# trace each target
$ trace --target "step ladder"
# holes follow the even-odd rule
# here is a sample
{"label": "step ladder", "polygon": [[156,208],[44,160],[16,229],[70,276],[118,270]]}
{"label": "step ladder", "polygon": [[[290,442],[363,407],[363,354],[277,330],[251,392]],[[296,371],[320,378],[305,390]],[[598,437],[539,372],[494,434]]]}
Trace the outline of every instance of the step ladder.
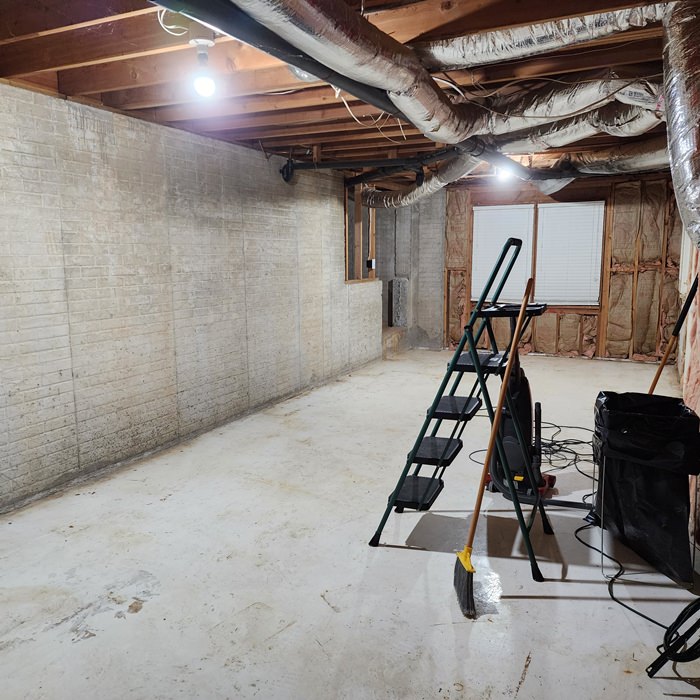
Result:
{"label": "step ladder", "polygon": [[[508,350],[499,350],[492,324],[494,318],[509,318],[511,323],[511,340],[520,305],[499,303],[500,296],[521,250],[522,241],[511,237],[504,246],[465,327],[463,335],[449,363],[445,374],[395,487],[388,499],[387,506],[379,525],[369,544],[378,547],[382,531],[393,509],[398,513],[408,509],[428,511],[444,487],[443,475],[463,448],[462,433],[480,408],[484,406],[492,423],[494,418],[494,407],[488,392],[487,381],[490,376],[502,375],[508,360]],[[545,533],[552,532],[539,492],[535,488],[532,512],[527,523],[522,512],[515,475],[509,464],[502,437],[496,438],[496,450],[505,479],[496,485],[513,503],[530,561],[534,580],[542,580],[532,548],[529,535],[537,513],[541,515]],[[525,476],[531,484],[538,484],[532,468],[530,451],[518,420],[512,397],[507,391],[505,410],[510,411],[520,447]],[[532,319],[547,310],[545,304],[528,304],[521,337]],[[463,379],[468,374],[473,380],[467,396],[457,394]],[[483,338],[487,339],[485,348],[478,348]],[[448,435],[438,435],[440,429]]]}

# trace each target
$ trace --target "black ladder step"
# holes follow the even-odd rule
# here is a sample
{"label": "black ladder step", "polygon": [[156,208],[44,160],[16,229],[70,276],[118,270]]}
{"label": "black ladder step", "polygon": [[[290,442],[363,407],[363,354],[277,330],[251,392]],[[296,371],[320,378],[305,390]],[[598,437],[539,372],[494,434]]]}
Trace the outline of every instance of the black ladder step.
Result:
{"label": "black ladder step", "polygon": [[463,444],[461,440],[456,438],[432,437],[424,437],[414,457],[413,462],[419,464],[423,464],[439,466],[449,466],[462,448]]}
{"label": "black ladder step", "polygon": [[430,508],[443,488],[444,484],[443,479],[424,477],[413,475],[408,475],[405,480],[400,490],[395,503],[396,509],[402,509],[406,508],[424,511]]}
{"label": "black ladder step", "polygon": [[[488,350],[477,350],[479,361],[483,373],[488,374],[494,374],[503,369],[505,352],[494,353]],[[455,366],[455,371],[466,372],[475,372],[474,364],[470,352],[462,352]]]}
{"label": "black ladder step", "polygon": [[483,404],[479,398],[472,398],[456,396],[443,396],[440,400],[434,414],[434,418],[446,420],[462,420],[467,421],[471,419]]}
{"label": "black ladder step", "polygon": [[[504,317],[515,318],[519,315],[521,303],[501,303],[488,306],[481,309],[478,315],[483,318]],[[528,317],[541,316],[547,309],[547,304],[535,303],[527,304],[525,315]]]}

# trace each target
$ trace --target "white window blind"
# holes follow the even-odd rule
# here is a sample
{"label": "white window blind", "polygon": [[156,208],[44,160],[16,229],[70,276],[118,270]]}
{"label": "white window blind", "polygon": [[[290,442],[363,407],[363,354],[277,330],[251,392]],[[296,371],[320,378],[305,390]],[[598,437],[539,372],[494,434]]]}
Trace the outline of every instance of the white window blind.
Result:
{"label": "white window blind", "polygon": [[[534,204],[525,205],[479,206],[473,207],[473,237],[472,282],[471,295],[474,300],[478,299],[507,239],[511,237],[523,240],[522,248],[515,265],[500,296],[498,301],[521,302],[526,285],[531,273],[532,245],[534,222]],[[495,289],[495,285],[489,294],[490,299]]]}
{"label": "white window blind", "polygon": [[591,202],[543,204],[538,205],[538,219],[535,297],[537,301],[557,305],[595,305],[599,304],[604,206],[602,202]]}

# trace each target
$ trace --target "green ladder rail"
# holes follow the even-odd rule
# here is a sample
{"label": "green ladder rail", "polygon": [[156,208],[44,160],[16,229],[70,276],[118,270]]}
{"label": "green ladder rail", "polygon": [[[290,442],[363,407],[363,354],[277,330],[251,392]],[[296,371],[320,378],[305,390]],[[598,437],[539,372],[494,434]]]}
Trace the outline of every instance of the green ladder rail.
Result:
{"label": "green ladder rail", "polygon": [[[418,510],[427,510],[443,488],[442,475],[462,448],[461,435],[467,423],[482,404],[478,395],[483,392],[485,384],[479,381],[481,362],[491,363],[496,369],[504,365],[505,353],[499,355],[494,333],[487,319],[478,319],[491,291],[495,288],[490,304],[496,305],[521,249],[522,241],[515,238],[508,238],[471,314],[467,326],[471,331],[479,320],[478,330],[470,335],[465,331],[449,363],[445,374],[427,414],[413,447],[409,453],[395,489],[390,495],[385,512],[373,537],[369,542],[370,546],[378,546],[382,531],[394,506],[399,513],[406,507]],[[476,371],[477,379],[467,397],[455,396],[463,375],[467,371]],[[437,437],[443,420],[454,420],[454,426],[449,437]],[[475,350],[485,330],[487,334],[491,351]],[[403,491],[410,469],[415,463],[416,467],[409,492]],[[434,466],[433,475],[429,477],[418,476],[423,465]],[[469,339],[472,365],[461,356]],[[457,374],[449,391],[445,396],[450,379]],[[428,436],[428,431],[434,420],[435,425]]]}
{"label": "green ladder rail", "polygon": [[[393,508],[400,513],[406,508],[428,510],[443,488],[442,475],[462,448],[461,436],[469,420],[483,404],[492,424],[495,414],[486,383],[490,374],[501,374],[508,358],[507,352],[499,352],[491,319],[510,317],[512,343],[518,306],[510,304],[499,304],[498,300],[520,252],[521,241],[511,238],[506,243],[475,306],[436,395],[394,490],[390,495],[381,521],[369,544],[378,547],[382,531]],[[534,496],[523,501],[534,507],[526,521],[518,488],[500,432],[496,437],[495,446],[503,473],[503,480],[494,471],[491,476],[495,486],[512,502],[530,563],[534,581],[543,581],[530,539],[530,532],[539,513],[545,534],[554,534],[545,510],[545,503],[538,488],[541,478],[538,467],[535,471],[527,442],[509,386],[506,391],[506,410],[510,414],[520,453],[519,460]],[[547,308],[542,304],[529,304],[519,341],[534,316],[541,315]],[[477,376],[467,397],[455,396],[465,373],[473,373]],[[437,437],[443,420],[454,420],[454,425],[449,437]],[[434,465],[432,476],[419,476],[421,468],[426,465]],[[489,347],[481,350],[478,346],[485,332]],[[484,306],[497,279],[496,288],[488,307]],[[456,376],[449,391],[445,394],[450,378]],[[434,424],[429,436],[425,437],[434,420]],[[409,471],[415,463],[414,473],[409,476]]]}

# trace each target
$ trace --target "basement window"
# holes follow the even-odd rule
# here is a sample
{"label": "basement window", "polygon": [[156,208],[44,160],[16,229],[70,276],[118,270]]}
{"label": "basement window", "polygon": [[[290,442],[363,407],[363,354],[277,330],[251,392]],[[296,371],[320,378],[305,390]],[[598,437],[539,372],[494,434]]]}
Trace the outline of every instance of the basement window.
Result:
{"label": "basement window", "polygon": [[375,241],[376,219],[376,210],[362,205],[361,185],[356,187],[346,189],[345,205],[346,281],[354,282],[376,279]]}
{"label": "basement window", "polygon": [[564,306],[599,306],[604,212],[605,203],[601,201],[587,202],[515,205],[474,207],[473,230],[472,299],[478,299],[492,267],[508,237],[522,238],[523,247],[499,300],[514,302],[520,302],[528,277],[534,278],[534,297],[538,302]]}

